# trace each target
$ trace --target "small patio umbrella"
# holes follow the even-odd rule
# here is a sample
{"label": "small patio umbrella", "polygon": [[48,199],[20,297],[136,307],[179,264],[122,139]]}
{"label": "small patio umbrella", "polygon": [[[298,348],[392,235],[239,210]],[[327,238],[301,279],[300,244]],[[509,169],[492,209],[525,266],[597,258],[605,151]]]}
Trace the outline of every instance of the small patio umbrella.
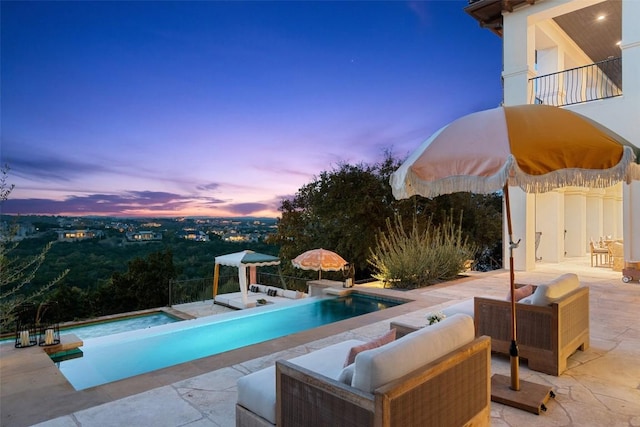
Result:
{"label": "small patio umbrella", "polygon": [[320,248],[318,249],[312,249],[301,254],[292,260],[292,264],[296,267],[305,270],[319,271],[319,278],[320,280],[322,271],[338,271],[343,269],[348,262],[344,260],[341,256],[334,252]]}
{"label": "small patio umbrella", "polygon": [[419,195],[429,197],[463,191],[486,194],[503,190],[505,199],[510,253],[511,327],[511,390],[520,390],[516,334],[515,291],[513,252],[519,242],[513,242],[509,194],[509,186],[518,186],[529,193],[540,193],[566,186],[604,188],[623,180],[627,182],[640,179],[639,150],[623,138],[594,121],[569,110],[539,104],[501,107],[464,116],[441,129],[424,142],[391,176],[390,181],[394,196],[398,199]]}

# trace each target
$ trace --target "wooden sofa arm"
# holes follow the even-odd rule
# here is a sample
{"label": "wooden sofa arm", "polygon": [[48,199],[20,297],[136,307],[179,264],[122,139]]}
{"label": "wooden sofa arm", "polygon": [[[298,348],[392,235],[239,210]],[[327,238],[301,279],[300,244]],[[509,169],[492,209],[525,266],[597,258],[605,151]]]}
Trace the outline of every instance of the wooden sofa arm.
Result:
{"label": "wooden sofa arm", "polygon": [[490,337],[480,337],[468,344],[370,393],[366,393],[286,361],[276,361],[276,414],[278,426],[299,425],[311,426],[320,425],[389,426],[424,425],[490,425]]}
{"label": "wooden sofa arm", "polygon": [[403,427],[408,425],[425,426],[438,425],[449,426],[490,426],[491,362],[491,342],[489,337],[483,336],[405,376],[375,390],[376,402],[376,426],[394,426]]}
{"label": "wooden sofa arm", "polygon": [[374,413],[374,396],[285,360],[277,360],[276,365],[276,423],[279,427],[290,426],[338,425],[372,426]]}

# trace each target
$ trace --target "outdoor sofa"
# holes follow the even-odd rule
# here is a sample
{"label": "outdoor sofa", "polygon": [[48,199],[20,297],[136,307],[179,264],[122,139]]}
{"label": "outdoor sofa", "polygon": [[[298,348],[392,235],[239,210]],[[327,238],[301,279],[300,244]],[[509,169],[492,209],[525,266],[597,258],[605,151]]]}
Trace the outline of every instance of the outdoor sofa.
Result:
{"label": "outdoor sofa", "polygon": [[[236,427],[281,426],[436,426],[490,425],[490,341],[488,337],[475,338],[473,321],[468,315],[458,314],[430,327],[423,328],[386,344],[356,340],[344,341],[289,360],[277,360],[275,365],[247,375],[238,380],[238,399],[236,407]],[[345,367],[347,356],[352,355],[358,346],[362,351],[355,356],[355,362]],[[395,334],[395,329],[384,335]]]}

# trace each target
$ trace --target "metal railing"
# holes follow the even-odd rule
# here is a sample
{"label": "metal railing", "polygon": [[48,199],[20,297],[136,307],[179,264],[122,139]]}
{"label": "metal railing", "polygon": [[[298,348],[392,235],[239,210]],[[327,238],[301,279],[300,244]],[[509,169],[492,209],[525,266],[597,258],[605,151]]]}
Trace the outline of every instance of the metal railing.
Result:
{"label": "metal railing", "polygon": [[[206,277],[204,278],[200,278],[184,280],[171,280],[169,284],[169,297],[168,306],[199,301],[204,301],[208,299],[212,299],[213,287],[213,277]],[[220,278],[225,281],[233,278],[225,278]]]}
{"label": "metal railing", "polygon": [[558,106],[563,106],[614,97],[622,95],[622,57],[608,59],[592,64],[529,79],[530,91],[531,96],[530,103]]}

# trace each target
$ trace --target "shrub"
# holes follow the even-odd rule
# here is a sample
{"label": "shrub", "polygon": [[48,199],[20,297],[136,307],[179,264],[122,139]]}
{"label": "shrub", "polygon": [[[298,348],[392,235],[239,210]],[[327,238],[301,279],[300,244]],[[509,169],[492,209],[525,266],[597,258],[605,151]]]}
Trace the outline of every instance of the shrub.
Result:
{"label": "shrub", "polygon": [[[27,257],[15,256],[15,250],[19,244],[15,237],[17,226],[4,226],[0,223],[0,332],[8,331],[13,327],[15,320],[15,312],[21,303],[39,302],[48,290],[63,280],[70,270],[65,269],[62,273],[44,285],[34,288],[30,286],[44,260],[52,246],[52,242],[47,243],[37,254]],[[7,183],[8,165],[0,168],[0,212],[3,202],[7,200],[15,185]]]}
{"label": "shrub", "polygon": [[430,217],[426,223],[424,230],[419,229],[417,218],[414,215],[410,231],[406,231],[402,224],[400,216],[396,215],[393,222],[388,218],[386,232],[380,232],[377,237],[376,248],[372,249],[368,261],[374,271],[373,277],[392,287],[410,289],[429,285],[455,278],[459,273],[465,270],[466,261],[474,256],[475,248],[462,237],[461,227],[462,213],[458,222],[454,223],[451,213],[445,217],[440,225],[434,226]]}

